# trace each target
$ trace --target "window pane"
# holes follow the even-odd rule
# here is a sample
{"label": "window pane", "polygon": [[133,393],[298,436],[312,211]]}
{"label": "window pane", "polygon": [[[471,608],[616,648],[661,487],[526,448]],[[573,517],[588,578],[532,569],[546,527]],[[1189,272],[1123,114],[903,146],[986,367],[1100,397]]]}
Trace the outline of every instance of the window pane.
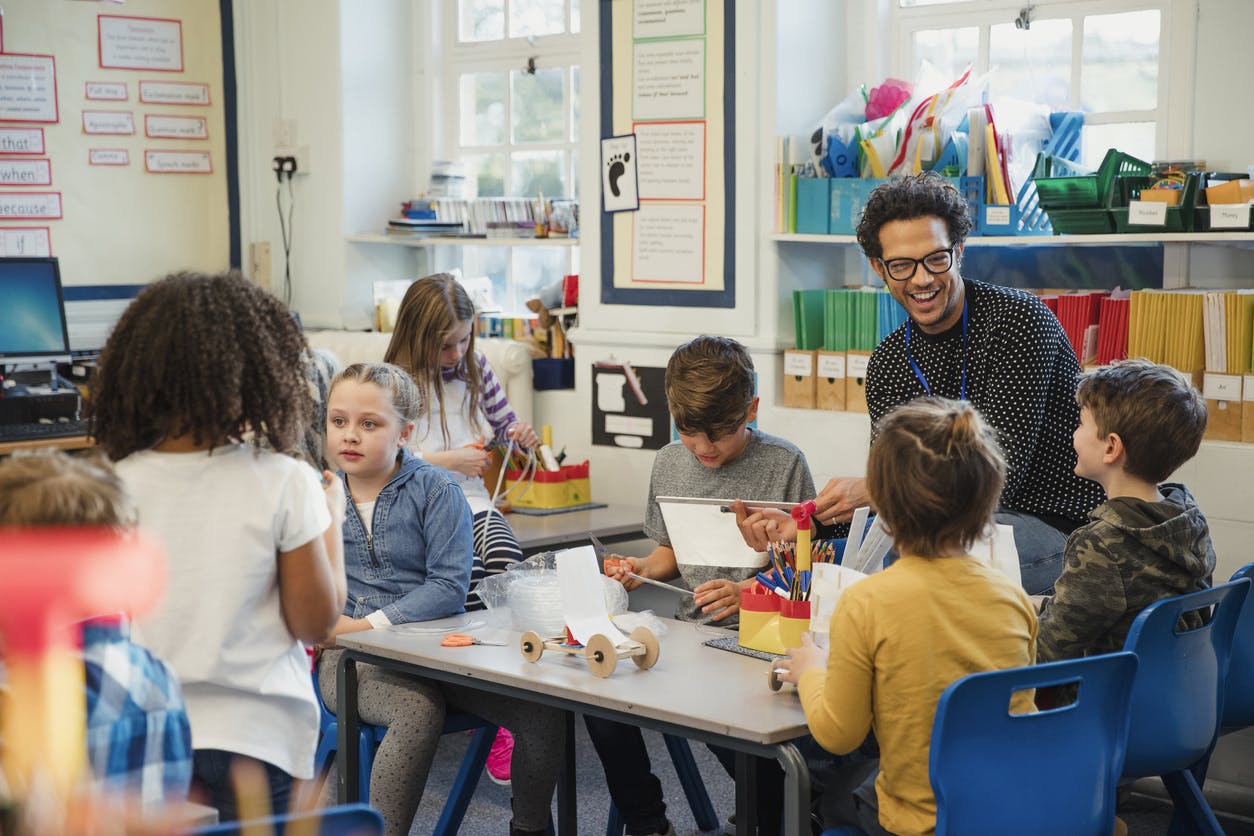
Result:
{"label": "window pane", "polygon": [[1096,112],[1127,110],[1151,110],[1157,108],[1157,82],[1160,26],[1160,13],[1157,9],[1118,14],[1085,17],[1081,75],[1081,106],[1085,111]]}
{"label": "window pane", "polygon": [[1029,30],[1018,29],[1011,23],[993,25],[990,30],[990,99],[1009,96],[1050,106],[1052,110],[1070,110],[1070,88],[1072,23],[1070,19],[1033,21]]}
{"label": "window pane", "polygon": [[1097,125],[1085,125],[1082,130],[1082,163],[1091,170],[1096,171],[1108,149],[1112,148],[1148,162],[1155,160],[1155,122],[1138,122]]}
{"label": "window pane", "polygon": [[497,197],[505,195],[505,158],[504,154],[484,154],[482,155],[468,155],[464,157],[470,185],[475,186],[473,193],[481,197]]}
{"label": "window pane", "polygon": [[564,33],[565,29],[565,0],[510,0],[510,38]]}
{"label": "window pane", "polygon": [[579,120],[581,103],[580,102],[580,72],[578,64],[571,67],[571,84],[570,88],[571,106],[571,127],[570,140],[577,143],[579,140]]}
{"label": "window pane", "polygon": [[923,30],[913,33],[913,43],[912,54],[914,58],[913,77],[918,78],[924,60],[928,61],[940,72],[941,76],[951,80],[958,78],[968,65],[975,65],[977,61],[979,36],[978,27],[965,27],[961,28],[937,30]]}
{"label": "window pane", "polygon": [[581,32],[581,8],[580,6],[581,0],[571,0],[571,22],[570,29],[571,33],[577,34]]}
{"label": "window pane", "polygon": [[537,70],[534,75],[521,71],[511,71],[512,142],[564,142],[565,130],[563,84],[565,72],[564,68]]}
{"label": "window pane", "polygon": [[547,198],[568,196],[563,180],[564,168],[564,151],[534,151],[532,152],[517,152],[512,155],[509,187],[511,196],[533,196],[541,192]]}
{"label": "window pane", "polygon": [[[568,271],[569,248],[540,246],[536,247],[515,247],[512,251],[511,286],[502,302],[506,311],[526,312],[525,301],[539,296],[541,288],[559,281]],[[520,315],[530,318],[531,314],[524,313]]]}
{"label": "window pane", "polygon": [[460,115],[460,142],[461,146],[498,145],[504,142],[504,74],[497,72],[462,74],[459,81],[460,95],[459,109]]}
{"label": "window pane", "polygon": [[503,0],[459,0],[459,39],[464,42],[499,40],[504,37],[504,23]]}
{"label": "window pane", "polygon": [[967,0],[899,0],[899,6],[903,8],[948,4],[962,2]]}
{"label": "window pane", "polygon": [[508,248],[489,246],[475,246],[471,247],[438,247],[437,250],[451,250],[454,255],[450,264],[437,264],[438,269],[448,269],[452,266],[460,266],[463,281],[468,288],[479,289],[485,278],[491,289],[491,300],[484,303],[480,309],[481,312],[497,312],[503,310],[509,310],[507,296]]}

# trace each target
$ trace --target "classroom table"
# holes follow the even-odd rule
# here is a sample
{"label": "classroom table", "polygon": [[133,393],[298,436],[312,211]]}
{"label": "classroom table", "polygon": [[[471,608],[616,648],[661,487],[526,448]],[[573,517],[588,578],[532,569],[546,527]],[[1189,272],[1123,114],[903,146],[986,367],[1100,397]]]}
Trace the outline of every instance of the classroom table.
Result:
{"label": "classroom table", "polygon": [[55,438],[44,438],[19,441],[12,441],[0,442],[0,456],[5,456],[17,452],[48,448],[70,451],[90,448],[94,446],[95,441],[86,435]]}
{"label": "classroom table", "polygon": [[612,504],[604,507],[539,516],[510,513],[506,517],[517,538],[524,555],[543,551],[556,550],[589,544],[589,534],[594,534],[605,544],[643,538],[644,510],[642,506]]}
{"label": "classroom table", "polygon": [[[793,742],[809,733],[803,711],[792,685],[773,693],[768,687],[769,662],[701,644],[705,639],[729,635],[727,630],[665,619],[658,661],[648,670],[639,669],[630,659],[621,659],[609,678],[597,678],[582,656],[546,650],[536,663],[522,658],[519,632],[489,624],[471,631],[481,639],[505,642],[505,646],[440,647],[444,631],[464,631],[469,616],[463,615],[441,620],[352,633],[338,637],[338,645],[344,649],[338,670],[338,752],[345,761],[338,770],[340,804],[357,800],[357,661],[560,708],[568,713],[564,768],[558,787],[558,834],[576,835],[574,713],[591,714],[734,749],[736,757],[737,833],[748,834],[755,819],[754,754],[779,761],[785,772],[785,834],[809,833],[810,778],[805,762]],[[598,821],[584,833],[605,826]]]}

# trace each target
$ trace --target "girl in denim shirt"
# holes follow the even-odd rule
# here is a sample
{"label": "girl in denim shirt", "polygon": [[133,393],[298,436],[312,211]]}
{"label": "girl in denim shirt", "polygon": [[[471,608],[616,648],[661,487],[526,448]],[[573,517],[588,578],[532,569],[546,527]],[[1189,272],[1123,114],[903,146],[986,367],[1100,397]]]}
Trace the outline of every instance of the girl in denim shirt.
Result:
{"label": "girl in denim shirt", "polygon": [[[350,501],[342,531],[349,588],[348,604],[335,629],[336,635],[463,613],[472,562],[472,515],[463,494],[447,473],[405,450],[420,409],[419,391],[407,372],[391,364],[354,364],[335,376],[327,403],[327,456],[337,467]],[[370,780],[370,804],[382,812],[387,834],[408,834],[423,791],[448,709],[470,712],[495,724],[520,729],[511,765],[516,787],[510,834],[545,833],[559,766],[564,724],[558,711],[479,691],[407,676],[359,663],[358,707],[362,721],[389,728],[376,754]],[[319,686],[326,705],[336,705],[335,673],[340,651],[328,650],[319,661]],[[328,778],[323,798],[330,802],[337,782]]]}

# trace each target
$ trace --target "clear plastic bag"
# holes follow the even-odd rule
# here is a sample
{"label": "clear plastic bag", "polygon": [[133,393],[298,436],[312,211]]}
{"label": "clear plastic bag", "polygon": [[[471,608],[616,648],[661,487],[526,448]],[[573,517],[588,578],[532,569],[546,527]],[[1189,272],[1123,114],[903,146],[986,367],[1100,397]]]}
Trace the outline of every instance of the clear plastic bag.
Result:
{"label": "clear plastic bag", "polygon": [[[475,593],[486,606],[495,623],[521,631],[532,630],[545,637],[561,635],[565,627],[554,552],[545,552],[531,557],[510,567],[508,571],[485,578],[476,588]],[[619,582],[601,575],[607,610],[611,616],[627,611],[628,600],[627,592]]]}
{"label": "clear plastic bag", "polygon": [[649,628],[659,639],[668,632],[665,623],[650,610],[638,611],[640,612],[626,611],[612,615],[613,624],[623,632],[628,634],[637,627],[643,626]]}

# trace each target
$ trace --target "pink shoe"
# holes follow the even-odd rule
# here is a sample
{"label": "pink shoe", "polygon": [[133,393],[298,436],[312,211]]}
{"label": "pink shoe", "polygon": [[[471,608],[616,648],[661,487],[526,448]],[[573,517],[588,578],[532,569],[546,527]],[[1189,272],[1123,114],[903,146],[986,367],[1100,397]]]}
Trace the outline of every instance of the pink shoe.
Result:
{"label": "pink shoe", "polygon": [[514,745],[514,739],[512,733],[504,728],[499,728],[497,735],[491,748],[486,761],[486,770],[491,780],[498,785],[509,786],[511,782],[511,764]]}

